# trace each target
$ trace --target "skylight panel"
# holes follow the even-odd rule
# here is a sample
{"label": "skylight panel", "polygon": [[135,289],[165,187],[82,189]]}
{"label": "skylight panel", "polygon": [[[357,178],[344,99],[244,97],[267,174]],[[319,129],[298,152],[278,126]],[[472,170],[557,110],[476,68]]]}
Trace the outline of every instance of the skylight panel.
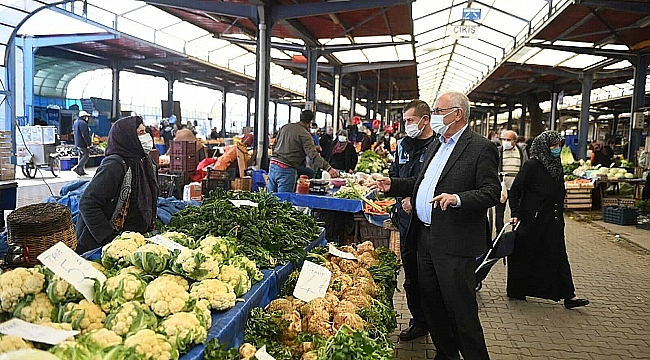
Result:
{"label": "skylight panel", "polygon": [[333,53],[341,62],[346,63],[353,63],[366,62],[368,61],[361,50],[349,50],[347,51],[337,52]]}
{"label": "skylight panel", "polygon": [[377,62],[388,61],[395,61],[399,60],[394,46],[385,46],[387,47],[378,48],[364,49],[363,52],[367,58],[369,62],[373,63]]}
{"label": "skylight panel", "polygon": [[617,70],[622,69],[629,68],[633,66],[629,61],[625,60],[624,60],[608,66],[603,68],[605,70]]}
{"label": "skylight panel", "polygon": [[591,55],[581,54],[574,57],[559,64],[559,66],[572,68],[583,69],[591,66],[608,58],[605,57]]}
{"label": "skylight panel", "polygon": [[531,64],[549,66],[555,66],[560,63],[561,63],[573,55],[573,53],[563,51],[544,49],[526,61],[527,64]]}
{"label": "skylight panel", "polygon": [[413,49],[411,45],[398,45],[400,46],[395,46],[395,50],[400,61],[410,60],[414,60],[413,53]]}

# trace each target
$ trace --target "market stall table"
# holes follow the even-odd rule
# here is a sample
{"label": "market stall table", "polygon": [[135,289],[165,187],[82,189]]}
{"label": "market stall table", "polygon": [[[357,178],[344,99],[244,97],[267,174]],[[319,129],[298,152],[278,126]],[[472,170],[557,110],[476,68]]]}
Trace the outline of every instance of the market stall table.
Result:
{"label": "market stall table", "polygon": [[[236,303],[235,307],[224,312],[212,312],[212,325],[207,337],[206,342],[213,338],[217,338],[221,344],[228,344],[233,347],[238,347],[243,343],[244,331],[249,314],[254,307],[264,307],[277,297],[285,281],[294,269],[294,265],[291,262],[271,270],[261,270],[264,274],[264,278],[252,287],[243,297],[244,301]],[[186,354],[179,359],[183,360],[202,360],[205,349],[204,343],[196,346]],[[315,247],[327,244],[324,228],[319,237],[306,247],[306,252]],[[90,261],[98,259],[101,255],[101,248],[86,253],[82,256]]]}
{"label": "market stall table", "polygon": [[630,179],[624,179],[620,179],[604,180],[598,180],[598,187],[601,199],[605,197],[605,189],[611,184],[615,185],[615,191],[618,192],[620,183],[628,183],[634,186],[633,199],[639,198],[641,193],[640,187],[645,181],[645,179],[638,178]]}

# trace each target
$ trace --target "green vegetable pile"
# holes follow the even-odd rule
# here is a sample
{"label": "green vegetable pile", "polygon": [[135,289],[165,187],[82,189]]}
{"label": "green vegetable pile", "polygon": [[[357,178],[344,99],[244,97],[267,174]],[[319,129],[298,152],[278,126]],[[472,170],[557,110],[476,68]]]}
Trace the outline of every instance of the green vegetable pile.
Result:
{"label": "green vegetable pile", "polygon": [[[201,206],[188,207],[173,217],[166,230],[180,232],[196,239],[200,239],[210,235],[215,236],[222,236],[231,235],[236,238],[237,251],[255,262],[261,268],[272,268],[290,261],[297,261],[305,256],[304,248],[319,235],[320,231],[316,222],[313,218],[293,208],[290,203],[278,201],[276,197],[271,194],[264,192],[255,193],[243,191],[225,191],[221,189],[215,189],[205,198]],[[257,207],[247,206],[236,207],[229,200],[249,200],[258,204]]]}
{"label": "green vegetable pile", "polygon": [[367,151],[363,152],[359,159],[359,160],[355,169],[356,172],[361,172],[370,174],[375,173],[381,173],[387,166],[387,161],[383,158],[382,158],[373,151],[368,149]]}
{"label": "green vegetable pile", "polygon": [[[333,273],[325,298],[317,298],[307,303],[292,297],[299,271],[292,273],[282,289],[280,298],[273,300],[266,309],[256,308],[252,310],[245,329],[244,343],[239,349],[239,355],[243,358],[265,345],[268,353],[277,360],[333,360],[338,359],[378,360],[393,359],[393,344],[389,336],[397,326],[396,313],[390,301],[397,285],[397,275],[401,265],[396,255],[386,248],[375,249],[371,242],[366,242],[357,246],[342,246],[340,250],[354,254],[357,260],[349,260],[336,257],[328,253],[328,247],[317,247],[305,259],[321,264]],[[229,360],[225,350],[213,339],[208,345],[208,349],[216,349],[205,353],[204,360]]]}
{"label": "green vegetable pile", "polygon": [[564,145],[561,151],[560,158],[563,165],[570,164],[574,164],[575,160],[572,153],[570,148]]}

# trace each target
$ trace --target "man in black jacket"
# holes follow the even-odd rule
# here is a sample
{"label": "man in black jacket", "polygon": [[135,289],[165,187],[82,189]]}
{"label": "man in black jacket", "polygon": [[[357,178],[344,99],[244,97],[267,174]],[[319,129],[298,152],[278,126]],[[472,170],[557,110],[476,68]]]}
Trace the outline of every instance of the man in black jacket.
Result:
{"label": "man in black jacket", "polygon": [[384,178],[377,180],[376,187],[390,196],[411,196],[413,207],[407,237],[408,241],[417,241],[419,281],[428,328],[437,352],[435,359],[460,360],[459,352],[464,359],[485,360],[489,357],[478,313],[478,305],[476,301],[476,258],[487,250],[487,209],[499,203],[501,189],[498,177],[498,149],[488,140],[468,129],[469,100],[463,93],[449,92],[439,97],[432,112],[431,127],[441,137],[430,146],[419,176],[407,178]]}
{"label": "man in black jacket", "polygon": [[89,151],[89,147],[91,146],[92,142],[89,131],[88,120],[90,115],[86,111],[82,111],[79,112],[77,120],[75,121],[73,130],[74,134],[75,145],[78,149],[79,155],[78,164],[71,169],[80,176],[86,175],[85,166],[88,161],[90,156]]}
{"label": "man in black jacket", "polygon": [[[430,108],[426,102],[419,100],[415,100],[406,105],[403,111],[403,118],[405,122],[407,137],[399,141],[395,160],[390,167],[389,176],[399,178],[407,178],[419,175],[428,148],[434,139],[434,133],[430,126]],[[427,334],[428,332],[420,295],[417,270],[417,245],[415,241],[407,241],[407,232],[412,211],[411,196],[399,198],[396,204],[400,237],[400,251],[405,274],[404,289],[406,293],[407,304],[412,316],[408,328],[402,331],[399,336],[401,341],[410,341]]]}

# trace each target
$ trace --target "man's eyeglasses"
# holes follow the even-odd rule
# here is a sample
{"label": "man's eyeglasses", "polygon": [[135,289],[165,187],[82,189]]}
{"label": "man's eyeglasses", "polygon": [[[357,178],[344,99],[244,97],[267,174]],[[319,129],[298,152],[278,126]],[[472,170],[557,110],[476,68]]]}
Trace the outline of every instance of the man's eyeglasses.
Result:
{"label": "man's eyeglasses", "polygon": [[432,109],[432,113],[438,115],[445,111],[453,109],[458,109],[461,107],[455,106],[451,107],[445,108],[436,108]]}

